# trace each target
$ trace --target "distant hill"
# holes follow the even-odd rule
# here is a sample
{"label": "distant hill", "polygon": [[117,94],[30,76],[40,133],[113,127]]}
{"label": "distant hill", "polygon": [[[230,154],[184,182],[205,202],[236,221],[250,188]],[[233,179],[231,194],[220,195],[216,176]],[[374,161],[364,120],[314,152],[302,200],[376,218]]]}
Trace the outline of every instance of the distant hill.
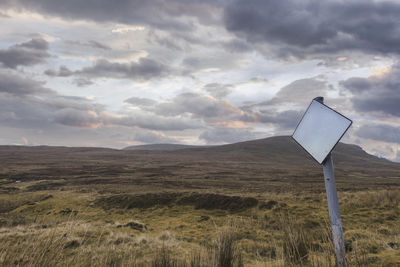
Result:
{"label": "distant hill", "polygon": [[[196,150],[212,154],[230,154],[234,153],[238,156],[254,158],[262,158],[269,161],[296,165],[302,163],[314,161],[290,136],[278,136],[242,142],[205,148],[196,149]],[[335,162],[364,166],[370,164],[386,165],[387,164],[400,166],[400,164],[389,161],[389,160],[377,157],[366,152],[359,146],[352,144],[338,143],[333,152],[333,157]]]}
{"label": "distant hill", "polygon": [[[229,156],[253,158],[261,158],[274,162],[278,161],[282,163],[291,163],[313,160],[290,136],[278,136],[261,139],[241,142],[231,144],[210,146],[197,146],[177,144],[154,144],[131,146],[124,148],[123,150],[163,151],[172,151],[185,150],[184,153],[199,154],[206,154],[216,156]],[[386,159],[377,157],[366,152],[359,146],[352,144],[338,143],[333,152],[333,156],[336,162],[346,162],[358,165],[367,163],[392,164],[397,164]]]}
{"label": "distant hill", "polygon": [[203,146],[184,145],[180,144],[148,144],[146,145],[141,145],[129,146],[123,149],[124,150],[137,150],[156,151],[172,151],[184,149],[193,148],[199,148]]}
{"label": "distant hill", "polygon": [[[123,150],[130,150],[154,152],[168,152],[170,156],[180,156],[184,155],[195,160],[199,158],[205,158],[217,161],[224,161],[228,160],[248,162],[250,161],[259,162],[265,162],[265,164],[274,165],[280,168],[289,168],[291,167],[304,169],[306,166],[313,167],[320,166],[308,154],[289,136],[277,136],[267,138],[236,143],[223,145],[209,146],[196,146],[172,144],[159,144],[136,146],[126,148]],[[367,153],[359,146],[352,144],[338,143],[333,152],[333,159],[336,167],[348,169],[370,169],[394,168],[400,170],[400,164]]]}
{"label": "distant hill", "polygon": [[[168,153],[169,157],[186,155],[194,160],[201,159],[223,160],[227,159],[245,161],[243,162],[251,161],[290,166],[295,166],[319,165],[289,136],[279,136],[224,145],[208,146],[196,146],[177,144],[155,144],[132,146],[127,147],[121,150],[115,149],[95,147],[73,147],[51,146],[0,146],[0,156],[3,154],[9,158],[16,155],[26,158],[34,157],[39,158],[46,158],[50,155],[52,160],[61,157],[73,157],[80,156],[101,158],[116,157],[126,157],[133,153],[137,156],[144,152],[148,155],[160,153]],[[400,167],[400,163],[396,163],[367,153],[361,147],[351,144],[338,143],[333,152],[333,157],[335,164],[338,163],[358,167],[379,168],[387,166],[393,166]]]}
{"label": "distant hill", "polygon": [[[4,183],[12,183],[16,181],[42,181],[28,190],[42,190],[65,187],[78,189],[83,185],[91,184],[100,190],[113,188],[116,192],[122,190],[138,190],[143,187],[150,187],[155,190],[202,189],[229,188],[229,190],[245,190],[262,192],[266,191],[287,190],[289,185],[294,187],[301,183],[302,189],[323,190],[322,167],[288,136],[279,136],[262,139],[218,146],[204,147],[167,144],[138,146],[121,150],[115,149],[88,147],[16,146],[0,146],[0,179]],[[400,164],[368,154],[361,147],[349,144],[339,143],[333,153],[333,158],[336,176],[342,189],[349,190],[356,188],[389,188],[393,186],[400,186]]]}

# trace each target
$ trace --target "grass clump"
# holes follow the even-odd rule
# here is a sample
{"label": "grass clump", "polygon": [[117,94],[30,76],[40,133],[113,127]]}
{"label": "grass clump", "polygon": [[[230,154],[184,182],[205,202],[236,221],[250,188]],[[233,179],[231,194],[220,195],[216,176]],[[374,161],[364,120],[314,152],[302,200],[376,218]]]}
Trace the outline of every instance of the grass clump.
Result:
{"label": "grass clump", "polygon": [[227,230],[223,230],[219,235],[217,240],[217,244],[216,248],[214,252],[216,257],[216,266],[221,267],[243,267],[242,255],[236,244],[235,233],[231,231]]}
{"label": "grass clump", "polygon": [[291,217],[286,214],[280,216],[280,226],[282,234],[283,246],[283,253],[285,261],[289,264],[299,264],[307,262],[311,243],[309,237],[305,232],[301,224],[297,222]]}
{"label": "grass clump", "polygon": [[230,230],[224,229],[218,233],[218,236],[211,246],[207,248],[204,247],[199,249],[196,253],[191,254],[188,259],[178,259],[168,247],[163,244],[162,248],[157,250],[151,262],[151,267],[243,267],[242,255],[237,245],[237,241],[235,237],[235,233],[229,229]]}

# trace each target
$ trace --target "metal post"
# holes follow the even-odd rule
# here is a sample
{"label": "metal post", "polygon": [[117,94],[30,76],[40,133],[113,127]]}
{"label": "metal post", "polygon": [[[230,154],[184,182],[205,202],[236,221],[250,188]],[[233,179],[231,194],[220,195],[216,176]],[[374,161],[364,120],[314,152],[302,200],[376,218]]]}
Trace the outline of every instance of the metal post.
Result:
{"label": "metal post", "polygon": [[[344,238],[341,219],[339,208],[335,178],[334,174],[333,161],[330,152],[323,163],[322,162],[325,183],[328,205],[330,220],[332,231],[333,241],[336,252],[337,261],[339,267],[347,267],[345,256],[345,247]],[[313,99],[322,103],[324,101],[323,97],[317,97]]]}
{"label": "metal post", "polygon": [[326,189],[329,212],[330,220],[332,231],[334,245],[335,247],[338,266],[343,267],[347,267],[345,256],[345,246],[342,225],[337,194],[336,185],[333,166],[333,161],[330,153],[323,164],[323,168],[325,184]]}

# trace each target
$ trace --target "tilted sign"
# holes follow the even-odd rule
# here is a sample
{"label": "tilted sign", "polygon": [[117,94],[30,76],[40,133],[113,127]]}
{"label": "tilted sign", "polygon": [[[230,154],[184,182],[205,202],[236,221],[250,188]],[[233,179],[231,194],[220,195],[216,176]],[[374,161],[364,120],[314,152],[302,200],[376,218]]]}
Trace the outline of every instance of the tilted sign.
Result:
{"label": "tilted sign", "polygon": [[336,251],[337,265],[340,267],[347,267],[345,252],[345,244],[337,194],[333,163],[330,153],[353,122],[344,116],[323,104],[323,97],[316,97],[311,103],[295,130],[292,136],[296,142],[304,148],[318,163],[322,164],[324,176],[332,234],[332,240]]}
{"label": "tilted sign", "polygon": [[320,164],[322,164],[327,156],[333,149],[353,122],[344,116],[325,105],[315,100],[313,100],[303,116],[292,136],[297,143],[301,146]]}

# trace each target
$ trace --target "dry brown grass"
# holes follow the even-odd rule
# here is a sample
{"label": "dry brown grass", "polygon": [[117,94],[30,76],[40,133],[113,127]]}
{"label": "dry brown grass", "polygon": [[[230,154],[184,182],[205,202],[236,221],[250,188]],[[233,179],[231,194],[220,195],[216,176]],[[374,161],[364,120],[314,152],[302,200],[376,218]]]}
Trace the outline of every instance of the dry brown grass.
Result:
{"label": "dry brown grass", "polygon": [[[260,206],[273,200],[275,205],[260,208],[256,207],[238,212],[196,209],[192,206],[156,206],[145,209],[115,209],[105,210],[92,204],[97,195],[90,196],[86,193],[61,191],[51,193],[55,197],[43,199],[49,192],[14,195],[9,198],[19,200],[18,207],[1,215],[11,221],[0,228],[0,265],[9,266],[122,266],[161,266],[202,266],[313,266],[323,267],[335,266],[335,258],[328,221],[326,202],[323,194],[310,194],[306,197],[287,194],[268,194],[260,197]],[[349,266],[390,266],[400,261],[399,250],[400,238],[399,209],[396,190],[388,192],[384,191],[354,192],[341,194],[344,228]],[[38,199],[33,204],[25,203],[24,199]]]}
{"label": "dry brown grass", "polygon": [[[82,149],[58,149],[40,148],[41,153],[37,154],[30,147],[11,153],[12,147],[0,152],[1,167],[0,176],[0,266],[175,266],[211,267],[220,266],[314,266],[322,267],[335,266],[335,256],[332,244],[322,170],[304,159],[296,166],[288,166],[289,156],[262,149],[255,151],[239,146],[237,150],[218,151],[210,154],[205,150],[198,153],[180,152],[125,152],[110,150]],[[394,164],[368,162],[368,166],[360,159],[354,166],[335,160],[339,195],[349,266],[397,266],[400,261],[400,182],[397,168]],[[163,196],[178,196],[162,204]],[[125,203],[121,196],[129,196]],[[106,205],[100,205],[101,200],[106,201]]]}

